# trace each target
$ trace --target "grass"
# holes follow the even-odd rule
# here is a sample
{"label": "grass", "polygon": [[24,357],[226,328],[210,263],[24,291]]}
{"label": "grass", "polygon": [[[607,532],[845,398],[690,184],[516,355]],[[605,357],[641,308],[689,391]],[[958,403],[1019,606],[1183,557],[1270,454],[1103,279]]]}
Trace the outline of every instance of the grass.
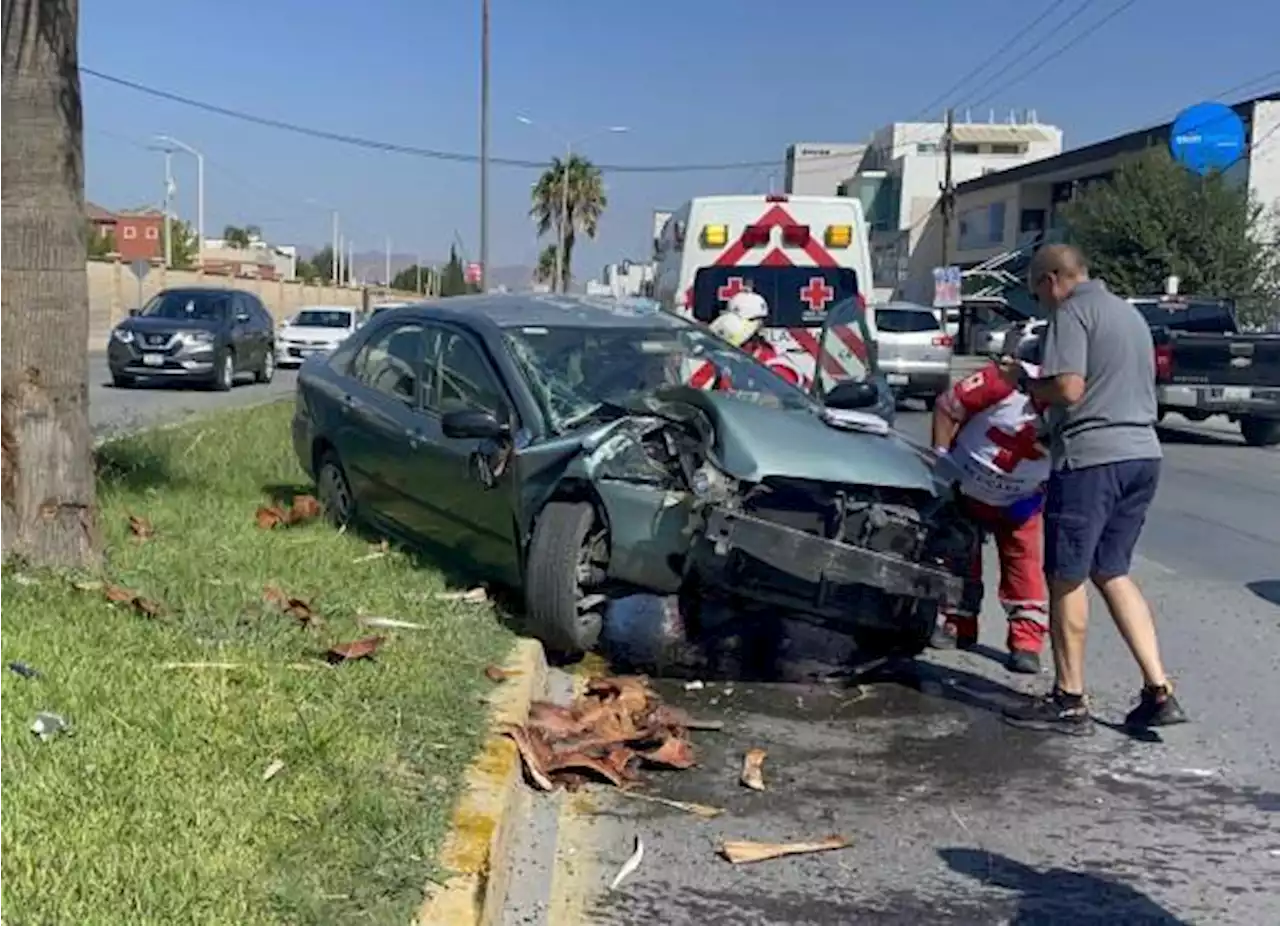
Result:
{"label": "grass", "polygon": [[[369,540],[337,532],[322,521],[268,532],[255,526],[254,509],[303,479],[289,442],[289,407],[273,405],[126,439],[100,450],[100,518],[111,581],[164,604],[165,616],[151,620],[58,576],[5,567],[3,659],[32,665],[42,676],[30,680],[6,669],[2,678],[3,905],[12,922],[102,924],[404,923],[422,896],[465,767],[477,748],[483,726],[484,665],[501,660],[512,640],[487,607],[438,601],[441,573],[397,549],[369,559]],[[330,645],[373,633],[389,636],[375,658],[330,667],[317,657]],[[262,599],[268,582],[311,602],[325,624],[305,630]],[[66,717],[73,731],[42,743],[29,729],[39,710]],[[358,612],[420,622],[427,630],[364,630],[355,620]],[[140,543],[129,536],[130,514],[150,519],[156,534]],[[166,663],[236,663],[236,668],[169,668]],[[278,760],[285,768],[265,782],[264,770]]]}

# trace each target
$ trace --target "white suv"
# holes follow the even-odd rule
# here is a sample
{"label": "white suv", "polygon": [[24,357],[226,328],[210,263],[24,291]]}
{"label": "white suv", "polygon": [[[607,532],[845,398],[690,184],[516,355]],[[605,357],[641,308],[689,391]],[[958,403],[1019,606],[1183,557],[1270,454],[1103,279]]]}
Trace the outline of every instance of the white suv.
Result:
{"label": "white suv", "polygon": [[930,409],[935,399],[949,388],[953,338],[945,329],[940,310],[908,302],[893,302],[870,308],[867,313],[868,328],[877,346],[877,365],[897,399],[921,398]]}

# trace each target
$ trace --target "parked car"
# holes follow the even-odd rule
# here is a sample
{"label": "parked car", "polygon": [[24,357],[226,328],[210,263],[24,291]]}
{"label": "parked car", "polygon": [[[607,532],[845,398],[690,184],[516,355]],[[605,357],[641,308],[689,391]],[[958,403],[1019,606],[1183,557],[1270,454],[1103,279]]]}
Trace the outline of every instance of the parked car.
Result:
{"label": "parked car", "polygon": [[239,374],[250,372],[259,383],[271,382],[275,371],[274,329],[271,317],[255,294],[227,288],[175,288],[158,292],[141,310],[131,310],[129,318],[113,329],[108,339],[107,360],[114,385],[125,388],[144,378],[204,382],[221,391],[230,390]]}
{"label": "parked car", "polygon": [[310,306],[302,309],[283,324],[276,335],[276,359],[279,366],[297,366],[314,354],[331,352],[359,327],[363,319],[362,313],[357,309],[346,306]]}
{"label": "parked car", "polygon": [[1229,300],[1166,295],[1133,297],[1129,300],[1143,315],[1151,327],[1154,344],[1159,414],[1175,411],[1193,421],[1202,421],[1218,413],[1240,425],[1242,435],[1248,445],[1262,447],[1280,444],[1280,334],[1243,333],[1237,324],[1234,304]]}
{"label": "parked car", "polygon": [[930,409],[935,399],[949,388],[953,338],[946,332],[938,311],[930,307],[904,302],[893,302],[868,309],[868,327],[877,347],[877,366],[898,399],[922,398]]}
{"label": "parked car", "polygon": [[369,315],[370,319],[379,315],[389,310],[405,307],[414,304],[409,302],[399,301],[388,301],[371,304]]}
{"label": "parked car", "polygon": [[[695,324],[664,312],[584,296],[482,295],[411,307],[373,319],[328,357],[309,360],[300,371],[292,428],[296,453],[334,522],[368,521],[383,530],[460,551],[493,581],[522,590],[530,629],[554,651],[573,655],[596,645],[610,599],[638,592],[685,596],[691,636],[699,635],[698,602],[705,598],[767,605],[764,618],[792,613],[852,634],[868,650],[915,654],[927,644],[940,602],[957,602],[968,584],[963,566],[978,538],[939,490],[928,457],[864,410],[878,400],[872,383],[843,381],[817,400]],[[684,385],[692,370],[710,363],[720,390],[706,391]]]}

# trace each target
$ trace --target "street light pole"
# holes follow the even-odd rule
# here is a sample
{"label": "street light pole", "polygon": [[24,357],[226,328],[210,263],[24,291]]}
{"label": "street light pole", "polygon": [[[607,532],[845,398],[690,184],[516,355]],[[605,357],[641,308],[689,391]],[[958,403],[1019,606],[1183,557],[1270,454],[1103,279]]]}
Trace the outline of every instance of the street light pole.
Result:
{"label": "street light pole", "polygon": [[331,259],[331,273],[332,283],[335,287],[339,281],[339,257],[341,246],[339,230],[339,212],[335,208],[332,212],[332,236]]}
{"label": "street light pole", "polygon": [[482,32],[481,112],[480,169],[480,245],[480,292],[487,291],[487,276],[489,261],[488,190],[489,156],[489,99],[490,65],[490,0],[481,0]]}
{"label": "street light pole", "polygon": [[166,269],[172,269],[172,228],[171,224],[173,183],[172,172],[172,152],[166,149],[164,153],[165,187],[163,211],[164,215],[164,260]]}
{"label": "street light pole", "polygon": [[156,140],[166,143],[182,150],[196,158],[197,175],[197,268],[203,268],[203,254],[205,234],[204,218],[205,214],[204,191],[204,159],[202,153],[191,146],[175,138],[165,135],[159,135]]}

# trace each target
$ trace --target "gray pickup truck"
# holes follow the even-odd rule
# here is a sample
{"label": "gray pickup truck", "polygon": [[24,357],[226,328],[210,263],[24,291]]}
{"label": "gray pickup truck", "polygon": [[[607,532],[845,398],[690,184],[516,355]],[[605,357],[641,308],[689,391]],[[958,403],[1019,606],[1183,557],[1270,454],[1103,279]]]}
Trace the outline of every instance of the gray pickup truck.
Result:
{"label": "gray pickup truck", "polygon": [[1160,416],[1172,410],[1193,421],[1202,421],[1218,413],[1239,424],[1247,445],[1262,447],[1280,444],[1280,334],[1244,333],[1239,328],[1231,300],[1173,296],[1130,298],[1152,328]]}

